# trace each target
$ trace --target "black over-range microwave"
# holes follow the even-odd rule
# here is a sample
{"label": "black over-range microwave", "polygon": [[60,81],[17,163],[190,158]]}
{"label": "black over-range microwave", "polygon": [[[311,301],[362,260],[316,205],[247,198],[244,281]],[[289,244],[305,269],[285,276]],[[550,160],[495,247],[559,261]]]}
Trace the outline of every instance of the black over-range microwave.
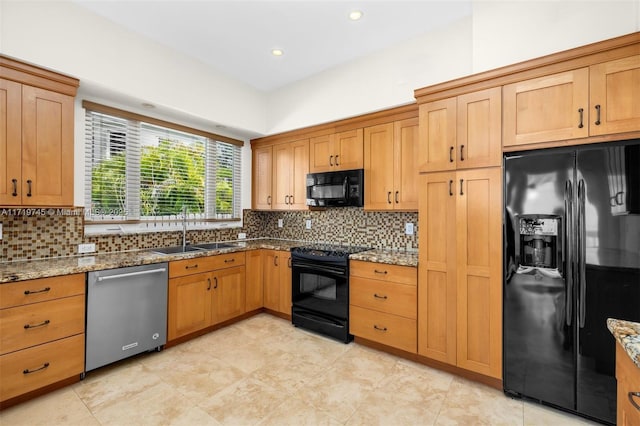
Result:
{"label": "black over-range microwave", "polygon": [[309,206],[326,207],[349,206],[362,207],[364,204],[364,169],[316,173],[307,174],[306,185],[307,199],[306,204]]}

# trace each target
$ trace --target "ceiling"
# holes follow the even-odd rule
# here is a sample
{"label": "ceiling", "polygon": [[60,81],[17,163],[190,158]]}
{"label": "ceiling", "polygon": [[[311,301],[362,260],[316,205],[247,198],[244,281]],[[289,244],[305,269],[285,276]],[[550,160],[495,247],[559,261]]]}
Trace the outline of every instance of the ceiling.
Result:
{"label": "ceiling", "polygon": [[[381,0],[353,1],[344,0],[306,1],[302,0],[274,1],[163,0],[159,1],[141,0],[74,0],[79,4],[119,25],[199,60],[233,78],[244,82],[261,91],[270,92],[323,71],[411,38],[443,27],[455,21],[471,15],[471,0],[430,0],[396,1]],[[363,11],[361,20],[352,21],[347,17],[352,10]],[[283,49],[284,55],[276,57],[271,54],[273,48]]]}

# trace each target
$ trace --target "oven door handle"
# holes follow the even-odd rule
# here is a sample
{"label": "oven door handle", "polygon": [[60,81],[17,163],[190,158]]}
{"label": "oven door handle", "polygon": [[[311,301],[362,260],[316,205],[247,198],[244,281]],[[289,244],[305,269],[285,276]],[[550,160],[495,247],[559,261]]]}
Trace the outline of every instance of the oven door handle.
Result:
{"label": "oven door handle", "polygon": [[294,260],[292,263],[292,268],[297,268],[302,270],[311,271],[319,273],[328,273],[334,275],[343,277],[347,275],[346,268],[333,267],[325,265],[317,264],[311,264],[298,262]]}

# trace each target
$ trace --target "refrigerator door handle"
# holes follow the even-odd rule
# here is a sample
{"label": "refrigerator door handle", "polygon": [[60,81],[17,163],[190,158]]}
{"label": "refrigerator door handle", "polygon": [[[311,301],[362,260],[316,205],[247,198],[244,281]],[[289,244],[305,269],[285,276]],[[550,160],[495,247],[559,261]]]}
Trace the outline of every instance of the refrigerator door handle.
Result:
{"label": "refrigerator door handle", "polygon": [[574,245],[572,239],[574,234],[573,229],[572,216],[573,218],[573,205],[572,201],[573,197],[573,189],[571,180],[567,180],[565,183],[564,204],[565,217],[564,250],[564,261],[566,269],[565,277],[566,283],[566,292],[565,313],[567,326],[571,326],[573,313],[573,287],[574,283],[573,270],[573,252],[572,248]]}
{"label": "refrigerator door handle", "polygon": [[586,314],[586,295],[586,237],[585,214],[585,189],[585,184],[583,179],[581,179],[578,184],[578,230],[577,234],[578,242],[578,257],[579,297],[579,327],[584,329]]}

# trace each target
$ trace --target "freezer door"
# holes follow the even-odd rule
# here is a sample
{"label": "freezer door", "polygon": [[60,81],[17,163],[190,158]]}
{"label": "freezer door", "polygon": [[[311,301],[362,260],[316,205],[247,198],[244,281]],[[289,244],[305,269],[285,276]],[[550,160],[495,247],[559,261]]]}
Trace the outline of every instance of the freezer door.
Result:
{"label": "freezer door", "polygon": [[572,203],[575,155],[567,151],[548,154],[532,154],[505,158],[505,229],[504,312],[504,388],[507,393],[514,393],[567,409],[575,410],[575,366],[573,320],[573,292],[571,276],[573,270],[568,251],[572,226],[570,218]]}
{"label": "freezer door", "polygon": [[85,372],[108,364],[164,345],[166,340],[168,280],[167,263],[162,263],[93,272],[88,273],[87,290],[87,315]]}
{"label": "freezer door", "polygon": [[615,340],[605,325],[608,317],[640,322],[640,225],[640,216],[636,214],[639,172],[640,142],[627,144],[611,144],[582,148],[577,153],[577,222],[578,230],[577,301],[578,342],[577,371],[577,405],[578,411],[606,422],[615,423],[616,417]]}

